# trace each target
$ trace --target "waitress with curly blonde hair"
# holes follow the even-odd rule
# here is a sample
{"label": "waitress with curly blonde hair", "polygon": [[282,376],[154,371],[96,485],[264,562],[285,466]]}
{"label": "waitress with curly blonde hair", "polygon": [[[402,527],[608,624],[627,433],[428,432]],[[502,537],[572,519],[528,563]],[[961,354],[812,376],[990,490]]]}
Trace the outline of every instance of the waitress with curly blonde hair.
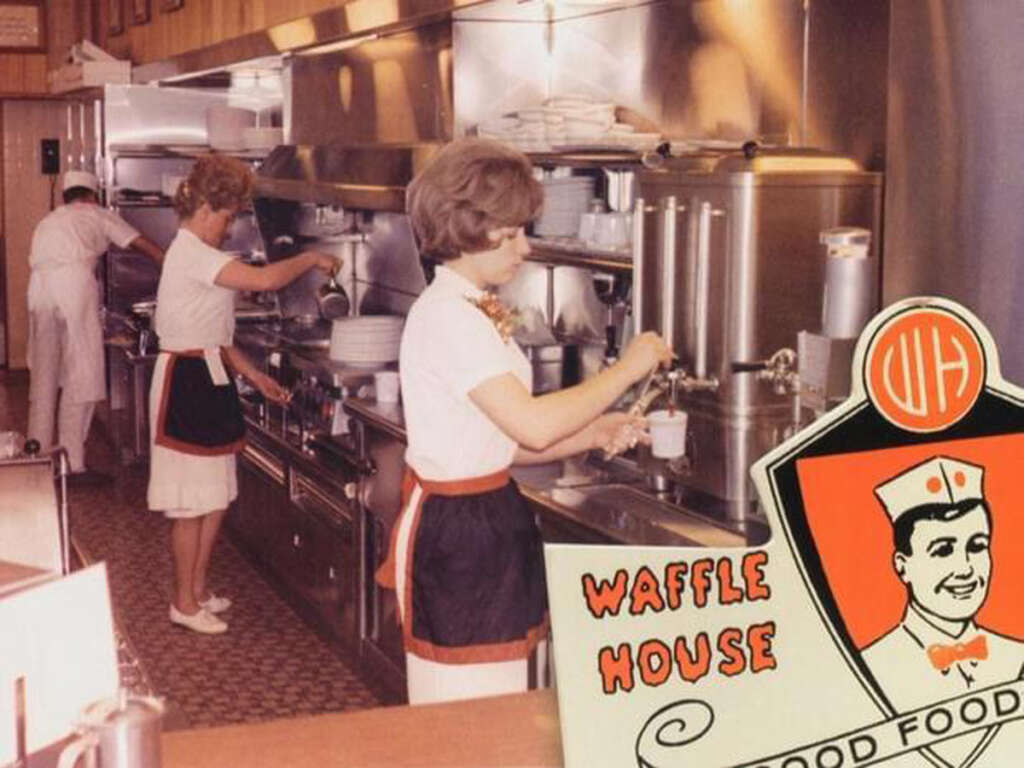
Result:
{"label": "waitress with curly blonde hair", "polygon": [[413,704],[509,693],[543,685],[548,617],[541,539],[533,514],[509,474],[510,465],[550,461],[595,448],[617,451],[636,441],[637,418],[624,413],[604,413],[629,386],[672,356],[670,350],[654,332],[637,335],[618,362],[576,386],[540,396],[531,395],[531,365],[512,337],[508,314],[489,290],[511,281],[529,250],[523,226],[538,214],[543,192],[525,155],[493,142],[466,138],[446,146],[410,185],[407,206],[423,252],[439,262],[433,280],[410,308],[401,342],[400,373],[407,433],[408,499],[393,531],[391,556],[378,573],[381,583],[396,588],[403,627],[409,702]]}
{"label": "waitress with curly blonde hair", "polygon": [[233,344],[235,290],[260,291],[280,289],[314,267],[329,272],[338,266],[335,258],[312,250],[263,267],[247,265],[219,249],[235,216],[249,202],[253,174],[243,162],[219,154],[200,157],[174,195],[174,207],[180,218],[180,229],[167,250],[158,287],[155,326],[161,347],[155,366],[150,395],[151,454],[148,505],[172,520],[170,538],[174,567],[174,589],[169,611],[170,622],[205,634],[225,632],[228,624],[216,615],[230,606],[230,599],[211,593],[207,581],[211,556],[227,507],[237,496],[235,453],[243,446],[244,422],[231,371],[244,377],[269,400],[284,403],[289,395],[276,381],[255,367]]}

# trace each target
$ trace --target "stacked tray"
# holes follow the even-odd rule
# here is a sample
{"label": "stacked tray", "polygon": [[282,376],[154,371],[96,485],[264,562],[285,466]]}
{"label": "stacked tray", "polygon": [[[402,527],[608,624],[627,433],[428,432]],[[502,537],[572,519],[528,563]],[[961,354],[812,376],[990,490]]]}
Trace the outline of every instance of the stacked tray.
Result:
{"label": "stacked tray", "polygon": [[334,360],[355,365],[371,365],[396,361],[399,356],[399,350],[404,317],[396,315],[367,315],[340,318],[333,321],[331,335],[329,357]]}

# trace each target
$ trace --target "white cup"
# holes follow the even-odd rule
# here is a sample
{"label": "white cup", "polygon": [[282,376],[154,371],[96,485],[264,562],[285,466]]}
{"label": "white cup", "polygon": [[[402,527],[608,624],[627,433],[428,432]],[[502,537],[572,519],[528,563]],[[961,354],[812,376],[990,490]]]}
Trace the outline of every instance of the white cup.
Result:
{"label": "white cup", "polygon": [[654,457],[670,459],[685,455],[685,448],[687,417],[686,412],[679,410],[672,411],[660,410],[646,414],[651,438],[651,452]]}
{"label": "white cup", "polygon": [[394,371],[381,371],[374,374],[374,382],[376,399],[378,403],[397,403],[399,400],[400,384],[399,374]]}
{"label": "white cup", "polygon": [[628,213],[623,212],[599,213],[595,225],[595,240],[597,244],[605,248],[613,249],[621,247],[628,243],[630,235],[630,217]]}

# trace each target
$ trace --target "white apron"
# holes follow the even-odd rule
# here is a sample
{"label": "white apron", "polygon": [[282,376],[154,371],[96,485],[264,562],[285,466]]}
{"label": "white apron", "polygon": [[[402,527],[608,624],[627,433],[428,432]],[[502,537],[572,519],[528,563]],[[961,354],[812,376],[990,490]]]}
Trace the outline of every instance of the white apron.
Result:
{"label": "white apron", "polygon": [[106,396],[102,330],[100,311],[99,288],[92,270],[84,264],[62,264],[35,268],[31,272],[28,291],[28,304],[30,315],[42,312],[56,312],[66,322],[67,342],[61,357],[61,371],[40,371],[33,364],[33,350],[42,345],[58,344],[59,339],[40,337],[31,321],[28,343],[28,364],[33,373],[30,397],[34,397],[35,384],[41,383],[44,377],[57,376],[69,403],[80,403],[104,400]]}

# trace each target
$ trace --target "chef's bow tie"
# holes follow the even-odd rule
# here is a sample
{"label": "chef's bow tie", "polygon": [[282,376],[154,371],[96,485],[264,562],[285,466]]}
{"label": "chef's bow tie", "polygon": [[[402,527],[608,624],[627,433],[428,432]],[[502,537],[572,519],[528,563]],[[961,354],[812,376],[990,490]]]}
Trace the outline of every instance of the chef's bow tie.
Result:
{"label": "chef's bow tie", "polygon": [[933,667],[941,671],[945,671],[956,662],[971,659],[984,660],[988,658],[987,640],[985,636],[980,635],[965,643],[957,643],[952,645],[934,644],[927,647],[927,653]]}

